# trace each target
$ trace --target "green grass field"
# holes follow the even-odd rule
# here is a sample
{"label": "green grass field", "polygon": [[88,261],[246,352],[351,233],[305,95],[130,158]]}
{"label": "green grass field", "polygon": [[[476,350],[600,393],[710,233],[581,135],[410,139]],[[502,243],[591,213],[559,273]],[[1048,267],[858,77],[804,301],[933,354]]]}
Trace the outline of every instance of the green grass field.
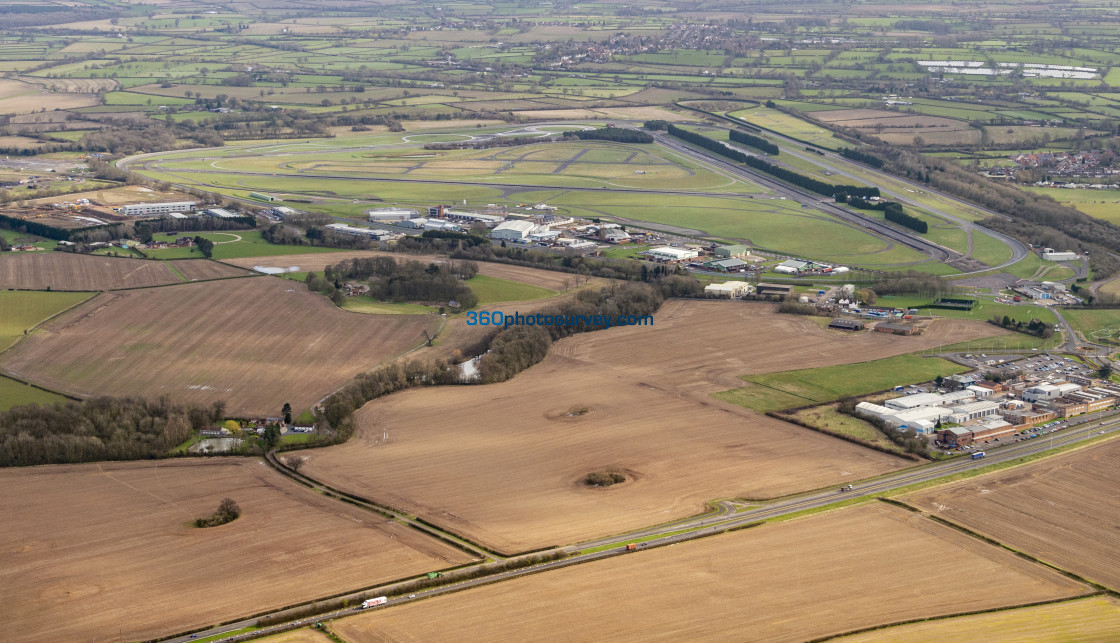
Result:
{"label": "green grass field", "polygon": [[938,358],[925,358],[910,354],[866,362],[813,369],[806,369],[742,377],[751,385],[714,394],[716,398],[757,411],[763,412],[832,401],[847,396],[861,395],[897,386],[931,380],[936,377],[965,372],[969,368]]}
{"label": "green grass field", "polygon": [[466,282],[478,298],[480,306],[496,303],[512,301],[523,301],[546,298],[556,295],[556,291],[537,286],[484,275],[477,275]]}
{"label": "green grass field", "polygon": [[372,314],[425,314],[438,312],[438,309],[419,304],[405,303],[382,302],[368,296],[347,297],[343,302],[342,309],[354,312]]}
{"label": "green grass field", "polygon": [[30,291],[0,291],[0,350],[6,349],[29,330],[41,322],[89,298],[91,293],[69,293]]}
{"label": "green grass field", "polygon": [[33,404],[48,405],[60,402],[64,402],[68,399],[60,395],[39,389],[5,377],[0,376],[0,411],[6,411],[15,406]]}
{"label": "green grass field", "polygon": [[829,404],[800,410],[791,416],[798,420],[829,432],[850,436],[896,452],[903,452],[900,448],[875,427],[866,421],[838,411],[838,404]]}
{"label": "green grass field", "polygon": [[1063,311],[1063,315],[1074,329],[1084,335],[1087,340],[1092,341],[1096,338],[1102,339],[1107,338],[1114,338],[1120,335],[1120,309],[1068,309]]}

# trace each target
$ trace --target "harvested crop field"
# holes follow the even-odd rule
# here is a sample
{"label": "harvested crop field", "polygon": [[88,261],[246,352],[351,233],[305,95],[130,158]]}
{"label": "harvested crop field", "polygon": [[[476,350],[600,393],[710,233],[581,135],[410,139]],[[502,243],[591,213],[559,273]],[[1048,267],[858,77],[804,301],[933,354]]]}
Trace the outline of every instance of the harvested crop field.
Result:
{"label": "harvested crop field", "polygon": [[985,643],[1068,643],[1074,641],[1112,641],[1120,630],[1120,601],[1113,597],[1097,596],[1052,604],[904,625],[836,639],[837,643],[921,643],[935,641],[964,641],[976,638],[980,632]]}
{"label": "harvested crop field", "polygon": [[[353,643],[392,640],[703,640],[800,641],[895,621],[1079,595],[1088,588],[1053,571],[904,510],[876,503],[801,519],[620,556],[344,619],[332,625],[342,638]],[[952,560],[952,564],[916,564],[915,560]]]}
{"label": "harvested crop field", "polygon": [[[326,266],[355,258],[382,257],[390,257],[398,261],[445,262],[449,260],[446,256],[398,253],[370,250],[366,251],[347,251],[313,254],[230,259],[223,262],[231,265],[252,270],[257,267],[274,268],[298,267],[300,272],[312,271],[321,273]],[[515,281],[558,291],[564,290],[574,284],[576,275],[568,273],[489,262],[478,262],[479,274]]]}
{"label": "harvested crop field", "polygon": [[174,260],[168,264],[188,281],[201,281],[253,275],[251,271],[243,270],[214,261],[199,259]]}
{"label": "harvested crop field", "polygon": [[[182,279],[166,264],[158,261],[110,257],[59,252],[37,252],[33,253],[5,253],[0,256],[0,288],[12,289],[70,291],[96,291],[155,286],[181,283]],[[243,270],[202,259],[175,262],[175,268],[190,279],[213,279],[247,274]]]}
{"label": "harvested crop field", "polygon": [[907,502],[1096,582],[1114,589],[1120,588],[1120,537],[1116,517],[1120,515],[1120,499],[1115,492],[1120,483],[1120,440],[1114,440],[971,480],[943,486],[907,497]]}
{"label": "harvested crop field", "polygon": [[[709,397],[711,393],[740,383],[739,374],[755,370],[832,364],[917,350],[943,341],[937,324],[923,337],[898,337],[881,334],[841,335],[800,317],[775,314],[773,305],[671,300],[655,317],[653,326],[618,328],[575,336],[558,342],[547,359],[508,382],[484,387],[451,387],[408,391],[372,402],[358,412],[359,434],[347,444],[315,451],[306,467],[313,477],[406,510],[507,552],[583,540],[699,513],[707,501],[722,497],[773,497],[887,472],[909,465],[907,461],[807,430]],[[581,481],[587,473],[613,466],[628,472],[629,482],[604,489],[586,487]],[[948,327],[979,335],[990,333],[991,325],[950,323]]]}
{"label": "harvested crop field", "polygon": [[205,403],[225,399],[230,416],[275,415],[283,404],[289,401],[298,414],[357,374],[422,342],[424,329],[431,333],[438,323],[435,316],[353,314],[337,309],[324,297],[307,291],[303,285],[277,279],[247,278],[147,289],[104,293],[66,313],[4,355],[4,369],[49,387],[81,395],[141,395],[153,398],[166,394],[179,401]]}
{"label": "harvested crop field", "polygon": [[[0,605],[0,621],[22,641],[108,640],[122,634],[125,640],[144,640],[218,622],[258,610],[276,608],[467,561],[467,554],[384,518],[322,497],[286,479],[257,459],[232,459],[44,466],[0,471],[0,510],[6,518],[0,525],[0,583],[7,597]],[[224,497],[232,497],[243,511],[239,520],[206,530],[193,527],[193,519],[213,513]]]}

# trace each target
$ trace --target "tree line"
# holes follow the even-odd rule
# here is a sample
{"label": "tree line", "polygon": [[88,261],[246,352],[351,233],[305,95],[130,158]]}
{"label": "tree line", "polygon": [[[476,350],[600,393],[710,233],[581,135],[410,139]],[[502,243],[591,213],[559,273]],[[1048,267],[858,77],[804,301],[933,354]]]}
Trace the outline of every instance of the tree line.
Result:
{"label": "tree line", "polygon": [[[415,360],[404,364],[393,363],[368,373],[363,373],[323,401],[320,417],[325,426],[335,428],[335,442],[346,441],[354,431],[352,413],[371,400],[411,387],[457,384],[461,382],[458,368],[442,359],[424,363]],[[468,354],[483,354],[479,366],[480,382],[489,383],[504,381],[544,359],[553,341],[572,334],[597,330],[606,326],[582,323],[571,326],[514,326],[495,330],[476,345],[463,351]],[[542,315],[632,315],[641,316],[655,314],[664,299],[660,288],[652,284],[624,283],[615,284],[597,291],[587,290],[579,292],[572,300],[538,311]]]}
{"label": "tree line", "polygon": [[884,208],[884,212],[886,220],[899,224],[923,234],[928,233],[928,223],[924,220],[912,215],[905,213],[901,205],[896,202],[889,202]]}
{"label": "tree line", "polygon": [[845,193],[863,198],[880,197],[879,187],[873,187],[833,184],[810,177],[769,162],[756,156],[748,156],[744,162],[753,168],[769,174],[794,185],[825,196],[833,197],[838,194]]}
{"label": "tree line", "polygon": [[856,148],[852,148],[844,147],[839,150],[840,154],[845,157],[881,169],[884,165],[884,160],[875,155]]}
{"label": "tree line", "polygon": [[779,155],[780,151],[779,147],[773,143],[761,137],[757,136],[738,130],[729,130],[729,140],[740,143],[753,147],[771,155]]}
{"label": "tree line", "polygon": [[1089,253],[1091,265],[1098,279],[1120,272],[1120,259],[1114,253],[1120,252],[1120,226],[1087,215],[1073,208],[1063,206],[1047,195],[1029,193],[1009,184],[987,179],[942,158],[928,157],[906,150],[885,146],[875,147],[875,153],[889,161],[884,167],[892,173],[921,181],[940,190],[988,208],[1006,216],[993,216],[980,221],[983,226],[1036,246]]}
{"label": "tree line", "polygon": [[135,397],[119,398],[101,397],[46,406],[16,406],[5,412],[0,412],[0,466],[23,466],[111,460],[134,460],[166,457],[169,450],[187,440],[196,430],[213,425],[223,419],[225,408],[223,401],[207,406],[173,404],[167,396],[151,401]]}
{"label": "tree line", "polygon": [[562,134],[563,138],[577,138],[581,140],[602,140],[626,143],[637,143],[641,144],[652,143],[654,139],[650,134],[635,129],[614,127],[605,127],[592,130],[567,131]]}

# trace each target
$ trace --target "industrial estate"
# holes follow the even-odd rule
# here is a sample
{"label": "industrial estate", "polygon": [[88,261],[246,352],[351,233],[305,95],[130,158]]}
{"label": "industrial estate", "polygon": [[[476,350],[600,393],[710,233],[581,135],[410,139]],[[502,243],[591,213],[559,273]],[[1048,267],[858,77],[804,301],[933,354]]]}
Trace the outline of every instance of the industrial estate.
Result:
{"label": "industrial estate", "polygon": [[205,2],[201,0],[12,0],[0,12],[0,553],[3,640],[360,642],[410,640],[1106,641],[1120,633],[1120,440],[1120,18],[1111,3],[1089,0],[1057,5],[718,2],[582,3]]}

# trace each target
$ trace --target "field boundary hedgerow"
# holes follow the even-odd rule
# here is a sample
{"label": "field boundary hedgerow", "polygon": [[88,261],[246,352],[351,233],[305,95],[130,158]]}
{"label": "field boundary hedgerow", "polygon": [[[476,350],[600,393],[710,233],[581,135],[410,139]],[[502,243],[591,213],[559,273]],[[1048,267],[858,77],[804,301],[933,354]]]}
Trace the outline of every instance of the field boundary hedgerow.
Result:
{"label": "field boundary hedgerow", "polygon": [[1102,591],[1097,591],[1090,593],[1074,596],[1020,604],[996,607],[987,609],[955,613],[935,616],[923,617],[888,623],[867,627],[810,639],[805,643],[822,643],[839,639],[850,636],[918,623],[943,620],[1034,607],[1075,601],[1105,595],[1110,595],[1110,592]]}

